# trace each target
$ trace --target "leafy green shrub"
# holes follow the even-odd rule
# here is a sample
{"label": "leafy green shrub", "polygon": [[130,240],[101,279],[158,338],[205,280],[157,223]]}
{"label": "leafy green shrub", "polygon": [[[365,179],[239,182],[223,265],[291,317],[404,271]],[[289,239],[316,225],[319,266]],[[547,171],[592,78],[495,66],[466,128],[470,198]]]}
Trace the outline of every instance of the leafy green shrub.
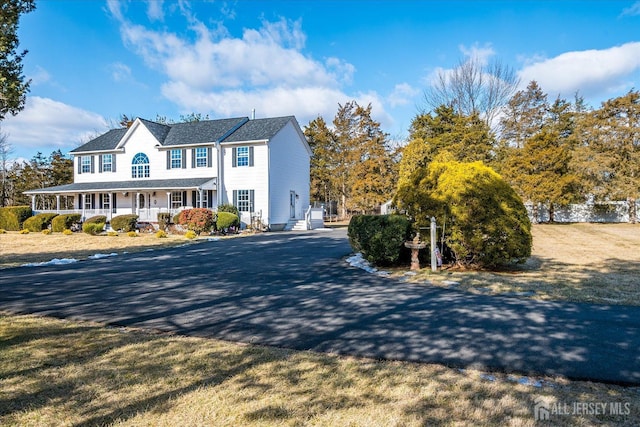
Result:
{"label": "leafy green shrub", "polygon": [[182,211],[179,218],[180,220],[179,224],[186,225],[188,229],[194,231],[197,235],[205,231],[210,231],[213,225],[213,213],[210,209],[202,208],[194,208],[192,209],[187,209]]}
{"label": "leafy green shrub", "polygon": [[107,221],[107,217],[104,215],[96,215],[85,220],[84,223],[100,223],[105,224]]}
{"label": "leafy green shrub", "polygon": [[217,211],[220,212],[226,212],[236,214],[234,215],[239,216],[239,212],[237,208],[237,207],[232,204],[226,203],[227,204],[222,204],[217,207]]}
{"label": "leafy green shrub", "polygon": [[51,223],[52,219],[59,215],[56,213],[42,213],[31,217],[25,220],[23,224],[24,228],[32,232],[39,232],[47,228]]}
{"label": "leafy green shrub", "polygon": [[69,229],[65,229],[61,232],[65,235],[72,235],[73,233],[74,232]]}
{"label": "leafy green shrub", "polygon": [[417,169],[406,183],[399,186],[395,199],[396,205],[414,218],[418,227],[425,227],[429,225],[431,216],[435,217],[438,223],[445,226],[445,253],[451,251],[453,261],[465,266],[494,267],[515,263],[523,262],[530,256],[532,243],[531,226],[524,204],[518,195],[495,171],[479,162],[465,163],[435,160],[426,167]]}
{"label": "leafy green shrub", "polygon": [[44,235],[49,235],[53,232],[51,230],[47,228],[48,229],[43,229],[41,233]]}
{"label": "leafy green shrub", "polygon": [[130,237],[138,237],[138,233],[137,233],[134,231],[129,231],[128,233],[127,231],[127,236]]}
{"label": "leafy green shrub", "polygon": [[185,233],[185,238],[190,239],[194,239],[198,236],[197,235],[194,230],[190,230]]}
{"label": "leafy green shrub", "polygon": [[166,232],[162,230],[160,230],[155,233],[156,238],[167,238],[168,236]]}
{"label": "leafy green shrub", "polygon": [[361,215],[352,217],[348,227],[348,235],[351,246],[356,252],[361,252],[364,258],[376,265],[385,266],[396,265],[406,260],[409,252],[404,243],[410,239],[412,230],[410,221],[406,217],[398,215]]}
{"label": "leafy green shrub", "polygon": [[11,231],[20,231],[23,227],[23,222],[34,215],[30,206],[11,206],[9,207],[4,207],[0,208],[0,228]]}
{"label": "leafy green shrub", "polygon": [[119,235],[118,232],[112,230],[107,232],[107,236],[113,237],[117,237]]}
{"label": "leafy green shrub", "polygon": [[24,229],[20,230],[19,234],[28,234],[31,232],[27,229]]}
{"label": "leafy green shrub", "polygon": [[240,227],[240,221],[238,215],[229,212],[221,211],[223,212],[218,211],[217,215],[217,219],[215,225],[216,229],[220,231],[226,232],[232,227]]}
{"label": "leafy green shrub", "polygon": [[101,233],[104,229],[105,224],[103,223],[89,223],[85,222],[82,227],[83,231],[84,232],[91,235],[97,235]]}
{"label": "leafy green shrub", "polygon": [[113,230],[126,232],[135,231],[137,228],[137,223],[138,215],[132,214],[127,214],[125,215],[120,215],[112,218],[110,224]]}
{"label": "leafy green shrub", "polygon": [[81,214],[62,214],[53,218],[51,222],[52,230],[54,232],[62,232],[67,229],[72,229],[73,225],[80,222],[81,218]]}
{"label": "leafy green shrub", "polygon": [[180,217],[182,212],[179,212],[173,216],[172,221],[175,224],[180,224]]}
{"label": "leafy green shrub", "polygon": [[166,212],[160,212],[162,213],[158,213],[158,226],[160,230],[165,231],[167,230],[171,222],[171,214]]}

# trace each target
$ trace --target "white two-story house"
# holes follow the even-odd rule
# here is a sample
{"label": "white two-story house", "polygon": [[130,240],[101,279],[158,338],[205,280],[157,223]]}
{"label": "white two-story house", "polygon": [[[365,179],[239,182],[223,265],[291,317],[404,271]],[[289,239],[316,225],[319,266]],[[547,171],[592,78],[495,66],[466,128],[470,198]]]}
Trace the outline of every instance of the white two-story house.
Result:
{"label": "white two-story house", "polygon": [[65,197],[63,205],[72,207],[85,218],[95,215],[113,216],[132,213],[139,215],[139,221],[157,222],[157,213],[166,212],[174,214],[186,208],[201,207],[216,209],[219,204],[231,203],[240,210],[242,223],[249,224],[259,222],[273,230],[279,230],[296,220],[304,219],[309,203],[309,173],[311,150],[294,116],[273,118],[250,119],[246,117],[173,124],[162,124],[138,118],[126,128],[111,130],[71,151],[74,162],[74,183],[24,192],[31,196],[34,209],[38,195],[56,195],[57,212],[62,212],[60,200]]}

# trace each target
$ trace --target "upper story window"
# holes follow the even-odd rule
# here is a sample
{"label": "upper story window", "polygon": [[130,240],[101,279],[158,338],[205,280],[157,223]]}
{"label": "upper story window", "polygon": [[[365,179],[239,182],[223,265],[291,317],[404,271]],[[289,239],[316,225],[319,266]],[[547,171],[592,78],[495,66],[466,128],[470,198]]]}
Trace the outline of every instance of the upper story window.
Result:
{"label": "upper story window", "polygon": [[113,170],[113,155],[111,154],[104,154],[100,157],[102,157],[101,170],[103,172],[112,172]]}
{"label": "upper story window", "polygon": [[149,159],[147,155],[143,153],[138,153],[133,157],[132,164],[132,178],[147,178],[150,176],[150,172]]}
{"label": "upper story window", "polygon": [[83,173],[92,173],[92,170],[93,156],[81,156],[81,165],[80,172]]}
{"label": "upper story window", "polygon": [[253,166],[254,162],[253,157],[254,147],[250,146],[243,146],[239,147],[234,147],[232,155],[233,156],[232,163],[232,167],[238,167]]}
{"label": "upper story window", "polygon": [[194,149],[195,151],[195,167],[199,168],[200,167],[207,167],[208,165],[208,152],[207,148],[199,147]]}
{"label": "upper story window", "polygon": [[182,168],[182,150],[180,149],[174,149],[170,151],[170,165],[171,169]]}

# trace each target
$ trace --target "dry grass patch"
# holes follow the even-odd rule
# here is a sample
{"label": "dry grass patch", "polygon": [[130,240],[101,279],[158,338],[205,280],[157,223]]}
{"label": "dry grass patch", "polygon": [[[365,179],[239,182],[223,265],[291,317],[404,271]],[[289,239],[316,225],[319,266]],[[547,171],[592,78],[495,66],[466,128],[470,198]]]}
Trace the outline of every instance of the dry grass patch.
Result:
{"label": "dry grass patch", "polygon": [[[510,271],[496,272],[484,271],[480,272],[445,270],[435,274],[424,268],[410,281],[424,281],[439,286],[454,287],[480,293],[503,294],[534,293],[533,298],[544,300],[560,300],[608,304],[640,305],[640,224],[593,224],[581,223],[561,225],[533,225],[533,256],[524,264]],[[395,270],[394,275],[402,275],[406,270]]]}
{"label": "dry grass patch", "polygon": [[99,253],[116,253],[144,251],[148,249],[173,246],[186,243],[184,236],[170,235],[166,238],[159,239],[153,233],[140,233],[137,238],[129,238],[126,233],[121,233],[117,236],[100,235],[94,236],[83,233],[74,233],[70,235],[65,235],[61,233],[53,233],[45,236],[40,233],[22,234],[18,232],[8,232],[0,235],[0,268],[14,267],[27,263],[46,262],[56,258],[60,259],[64,258],[85,259],[90,256]]}
{"label": "dry grass patch", "polygon": [[112,425],[133,426],[273,425],[358,426],[488,425],[535,426],[533,411],[536,398],[542,397],[551,403],[598,402],[619,402],[631,406],[629,415],[552,415],[553,425],[640,425],[639,389],[585,382],[572,382],[557,378],[542,378],[544,386],[538,388],[518,383],[501,374],[490,376],[477,371],[452,369],[437,365],[375,361],[228,343],[206,339],[153,335],[135,330],[108,328],[97,325],[26,316],[0,315],[0,426]]}

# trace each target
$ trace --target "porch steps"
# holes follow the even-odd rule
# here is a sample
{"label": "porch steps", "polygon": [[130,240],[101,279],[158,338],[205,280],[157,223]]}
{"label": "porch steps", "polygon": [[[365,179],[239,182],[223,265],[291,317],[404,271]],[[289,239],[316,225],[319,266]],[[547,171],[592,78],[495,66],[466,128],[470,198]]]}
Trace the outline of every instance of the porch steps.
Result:
{"label": "porch steps", "polygon": [[306,231],[307,229],[307,225],[305,220],[304,219],[298,220],[292,219],[291,221],[290,219],[284,229],[286,231]]}

